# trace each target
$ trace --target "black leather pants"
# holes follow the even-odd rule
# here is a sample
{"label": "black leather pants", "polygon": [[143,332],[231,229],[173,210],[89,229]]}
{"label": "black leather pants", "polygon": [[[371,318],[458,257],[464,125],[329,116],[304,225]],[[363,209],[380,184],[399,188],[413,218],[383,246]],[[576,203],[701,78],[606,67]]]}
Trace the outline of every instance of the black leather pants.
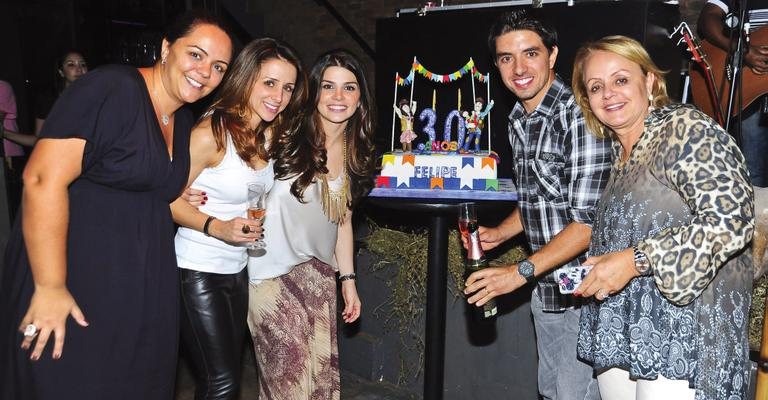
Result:
{"label": "black leather pants", "polygon": [[241,354],[247,327],[246,323],[248,303],[248,277],[246,269],[236,274],[213,274],[185,269],[181,269],[181,314],[180,325],[183,350],[192,368],[196,383],[195,400],[234,400],[238,398],[241,380]]}

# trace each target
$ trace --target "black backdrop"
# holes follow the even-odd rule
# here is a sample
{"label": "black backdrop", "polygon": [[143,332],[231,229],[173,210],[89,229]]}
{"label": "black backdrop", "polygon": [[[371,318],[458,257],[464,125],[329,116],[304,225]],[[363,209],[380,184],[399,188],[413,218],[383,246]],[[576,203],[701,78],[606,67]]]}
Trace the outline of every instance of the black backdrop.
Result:
{"label": "black backdrop", "polygon": [[[502,7],[467,10],[431,12],[424,16],[409,14],[377,21],[376,97],[379,113],[376,143],[380,153],[390,150],[395,74],[408,75],[414,56],[431,71],[440,74],[450,73],[463,66],[471,56],[481,74],[490,72],[491,97],[496,103],[491,113],[492,149],[500,154],[499,176],[510,177],[509,149],[506,118],[515,101],[514,96],[504,87],[492,62],[486,43],[489,28],[497,16],[506,11],[528,7],[530,14],[549,21],[557,29],[559,37],[559,54],[555,69],[562,78],[569,82],[574,54],[581,43],[612,34],[624,34],[642,42],[661,69],[670,71],[667,77],[669,93],[674,98],[679,98],[682,53],[676,46],[676,40],[666,38],[679,20],[677,6],[654,1],[612,1],[581,3],[569,7],[565,3],[547,4],[542,8],[534,9],[529,6]],[[436,84],[417,74],[415,80],[414,100],[418,102],[414,131],[420,136],[414,143],[427,141],[417,114],[424,108],[431,107],[433,89],[437,89],[437,139],[442,138],[444,120],[449,112],[457,108],[457,89],[461,87],[462,107],[465,111],[473,106],[469,76],[448,84]],[[410,86],[403,86],[398,89],[398,99],[409,97]],[[395,149],[399,148],[400,125],[396,120],[395,133]],[[475,81],[477,93],[485,97],[485,85]],[[487,148],[487,125],[483,132],[482,148]],[[455,129],[451,139],[456,140]]]}

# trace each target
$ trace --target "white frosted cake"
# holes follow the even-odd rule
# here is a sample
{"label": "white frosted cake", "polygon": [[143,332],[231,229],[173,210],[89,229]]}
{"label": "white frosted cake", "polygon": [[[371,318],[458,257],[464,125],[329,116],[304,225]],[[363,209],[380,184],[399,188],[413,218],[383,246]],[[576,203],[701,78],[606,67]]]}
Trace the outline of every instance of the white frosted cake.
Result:
{"label": "white frosted cake", "polygon": [[[409,73],[402,76],[395,72],[395,86],[390,143],[391,151],[383,155],[381,174],[377,178],[376,187],[394,189],[465,190],[499,191],[499,186],[497,171],[498,155],[491,151],[490,134],[489,114],[495,102],[490,100],[490,83],[489,76],[478,71],[472,58],[449,74],[436,73],[414,58]],[[445,90],[456,90],[457,96],[456,108],[445,107],[441,112],[437,112],[437,86],[449,83],[454,87]],[[423,97],[429,91],[413,90],[418,76],[431,82],[431,107],[423,109]],[[472,94],[469,104],[462,104],[461,86],[459,80],[463,81],[464,89]],[[401,87],[410,86],[410,91],[399,92]],[[438,138],[436,131],[442,128],[442,137]],[[397,142],[403,151],[394,151]],[[488,147],[481,148],[486,142]],[[396,136],[398,126],[400,134]],[[442,120],[442,126],[437,125]]]}
{"label": "white frosted cake", "polygon": [[400,152],[393,152],[383,154],[381,175],[377,178],[376,187],[404,189],[480,190],[498,190],[497,167],[496,156],[488,153],[449,154],[435,153],[419,154]]}

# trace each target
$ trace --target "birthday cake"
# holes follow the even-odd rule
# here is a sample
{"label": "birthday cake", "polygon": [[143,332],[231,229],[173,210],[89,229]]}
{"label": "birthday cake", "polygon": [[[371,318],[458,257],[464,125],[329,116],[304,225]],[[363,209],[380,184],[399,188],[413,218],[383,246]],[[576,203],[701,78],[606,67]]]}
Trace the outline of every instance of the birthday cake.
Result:
{"label": "birthday cake", "polygon": [[[499,191],[497,171],[498,156],[490,148],[490,126],[488,126],[487,147],[481,149],[482,130],[494,104],[492,99],[486,106],[484,97],[476,96],[475,79],[484,84],[487,96],[490,97],[488,75],[479,74],[472,59],[454,73],[441,75],[433,73],[414,58],[413,65],[407,77],[401,78],[399,74],[395,75],[396,84],[395,99],[397,99],[397,87],[411,85],[410,99],[402,99],[393,105],[391,151],[382,155],[381,174],[376,178],[376,187],[400,189],[457,190]],[[471,77],[471,87],[473,98],[472,111],[462,111],[461,88],[457,89],[458,100],[456,109],[449,111],[444,121],[442,137],[439,141],[434,130],[437,119],[436,102],[436,88],[432,94],[432,107],[422,109],[416,120],[417,102],[413,100],[413,87],[416,74],[426,78],[434,84],[453,82],[467,75]],[[402,150],[394,150],[396,140],[400,143]],[[400,129],[399,138],[394,135],[398,125]]]}
{"label": "birthday cake", "polygon": [[455,190],[498,190],[497,168],[496,159],[488,154],[442,154],[438,153],[422,154],[395,152],[383,154],[381,175],[377,179],[376,186],[381,187],[403,189],[432,189]]}

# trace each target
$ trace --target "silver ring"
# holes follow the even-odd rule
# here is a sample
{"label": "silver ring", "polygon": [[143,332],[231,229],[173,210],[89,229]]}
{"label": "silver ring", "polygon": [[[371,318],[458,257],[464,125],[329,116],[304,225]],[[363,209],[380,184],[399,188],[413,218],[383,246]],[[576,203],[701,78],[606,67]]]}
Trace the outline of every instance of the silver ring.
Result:
{"label": "silver ring", "polygon": [[608,297],[609,297],[609,295],[608,291],[604,289],[600,289],[597,293],[598,300],[603,300]]}
{"label": "silver ring", "polygon": [[30,338],[35,337],[38,333],[38,329],[36,325],[30,323],[25,327],[23,335],[26,337]]}

